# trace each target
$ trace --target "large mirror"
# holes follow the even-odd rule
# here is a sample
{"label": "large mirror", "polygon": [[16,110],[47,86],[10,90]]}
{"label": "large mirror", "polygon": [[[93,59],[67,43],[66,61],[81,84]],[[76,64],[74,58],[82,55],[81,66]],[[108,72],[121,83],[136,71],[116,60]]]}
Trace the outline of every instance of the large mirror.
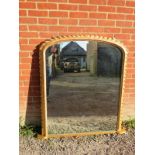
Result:
{"label": "large mirror", "polygon": [[119,47],[113,44],[106,42],[95,40],[73,40],[57,42],[46,47],[44,54],[44,79],[44,99],[47,106],[43,106],[44,112],[42,110],[44,117],[42,116],[44,129],[42,130],[49,136],[77,135],[84,134],[89,135],[97,133],[113,133],[119,130],[120,126],[120,115],[122,87],[122,81],[124,65],[124,55],[123,50]]}

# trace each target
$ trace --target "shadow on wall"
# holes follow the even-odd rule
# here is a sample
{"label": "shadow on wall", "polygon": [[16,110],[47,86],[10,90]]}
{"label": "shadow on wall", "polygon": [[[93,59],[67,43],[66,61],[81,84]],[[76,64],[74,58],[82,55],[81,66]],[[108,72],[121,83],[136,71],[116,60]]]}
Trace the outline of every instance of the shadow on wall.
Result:
{"label": "shadow on wall", "polygon": [[35,125],[40,125],[41,123],[41,102],[40,87],[40,83],[39,66],[39,48],[42,43],[42,42],[38,45],[37,45],[33,51],[32,56],[31,70],[30,77],[29,86],[27,102],[27,107],[26,111],[25,124],[28,125],[28,124]]}

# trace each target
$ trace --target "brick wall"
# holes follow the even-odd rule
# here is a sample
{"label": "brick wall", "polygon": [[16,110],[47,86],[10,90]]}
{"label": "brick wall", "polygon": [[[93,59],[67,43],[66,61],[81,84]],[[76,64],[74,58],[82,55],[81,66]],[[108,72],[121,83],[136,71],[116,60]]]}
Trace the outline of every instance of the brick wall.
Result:
{"label": "brick wall", "polygon": [[129,52],[127,64],[127,76],[125,82],[125,95],[124,104],[134,104],[134,44],[135,40],[134,31],[134,0],[20,0],[19,10],[20,20],[19,18],[20,25],[19,29],[20,35],[20,74],[19,72],[20,80],[20,114],[26,121],[26,123],[31,122],[36,123],[40,123],[40,87],[39,78],[38,49],[38,45],[46,39],[53,37],[51,36],[74,34],[85,33],[94,34],[98,34],[102,35],[106,37],[114,37],[122,41],[127,48]]}

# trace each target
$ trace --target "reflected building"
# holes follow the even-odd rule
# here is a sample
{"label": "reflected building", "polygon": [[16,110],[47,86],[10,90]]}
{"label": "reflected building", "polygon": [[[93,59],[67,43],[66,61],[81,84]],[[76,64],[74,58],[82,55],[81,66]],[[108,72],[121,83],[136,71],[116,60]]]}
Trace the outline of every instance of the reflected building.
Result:
{"label": "reflected building", "polygon": [[60,61],[62,61],[68,58],[71,58],[75,57],[73,58],[78,58],[81,68],[86,68],[86,51],[77,43],[72,41],[64,47],[60,53]]}
{"label": "reflected building", "polygon": [[90,71],[91,74],[94,74],[99,76],[112,77],[119,77],[121,74],[121,54],[120,49],[119,49],[116,47],[108,44],[100,43],[102,42],[89,41],[89,42],[87,45],[87,70]]}

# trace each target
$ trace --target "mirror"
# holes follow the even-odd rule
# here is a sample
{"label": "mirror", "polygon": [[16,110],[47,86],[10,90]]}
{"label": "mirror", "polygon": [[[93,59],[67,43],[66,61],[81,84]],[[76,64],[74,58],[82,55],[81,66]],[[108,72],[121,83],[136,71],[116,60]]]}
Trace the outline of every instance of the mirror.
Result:
{"label": "mirror", "polygon": [[101,38],[93,36],[68,36],[64,37],[59,37],[48,40],[43,43],[40,49],[40,69],[42,104],[42,137],[46,138],[49,137],[55,137],[76,136],[100,134],[116,133],[125,133],[121,126],[121,116],[122,100],[124,80],[123,78],[125,73],[126,52],[121,43],[117,43],[113,40],[106,39],[102,37]]}

